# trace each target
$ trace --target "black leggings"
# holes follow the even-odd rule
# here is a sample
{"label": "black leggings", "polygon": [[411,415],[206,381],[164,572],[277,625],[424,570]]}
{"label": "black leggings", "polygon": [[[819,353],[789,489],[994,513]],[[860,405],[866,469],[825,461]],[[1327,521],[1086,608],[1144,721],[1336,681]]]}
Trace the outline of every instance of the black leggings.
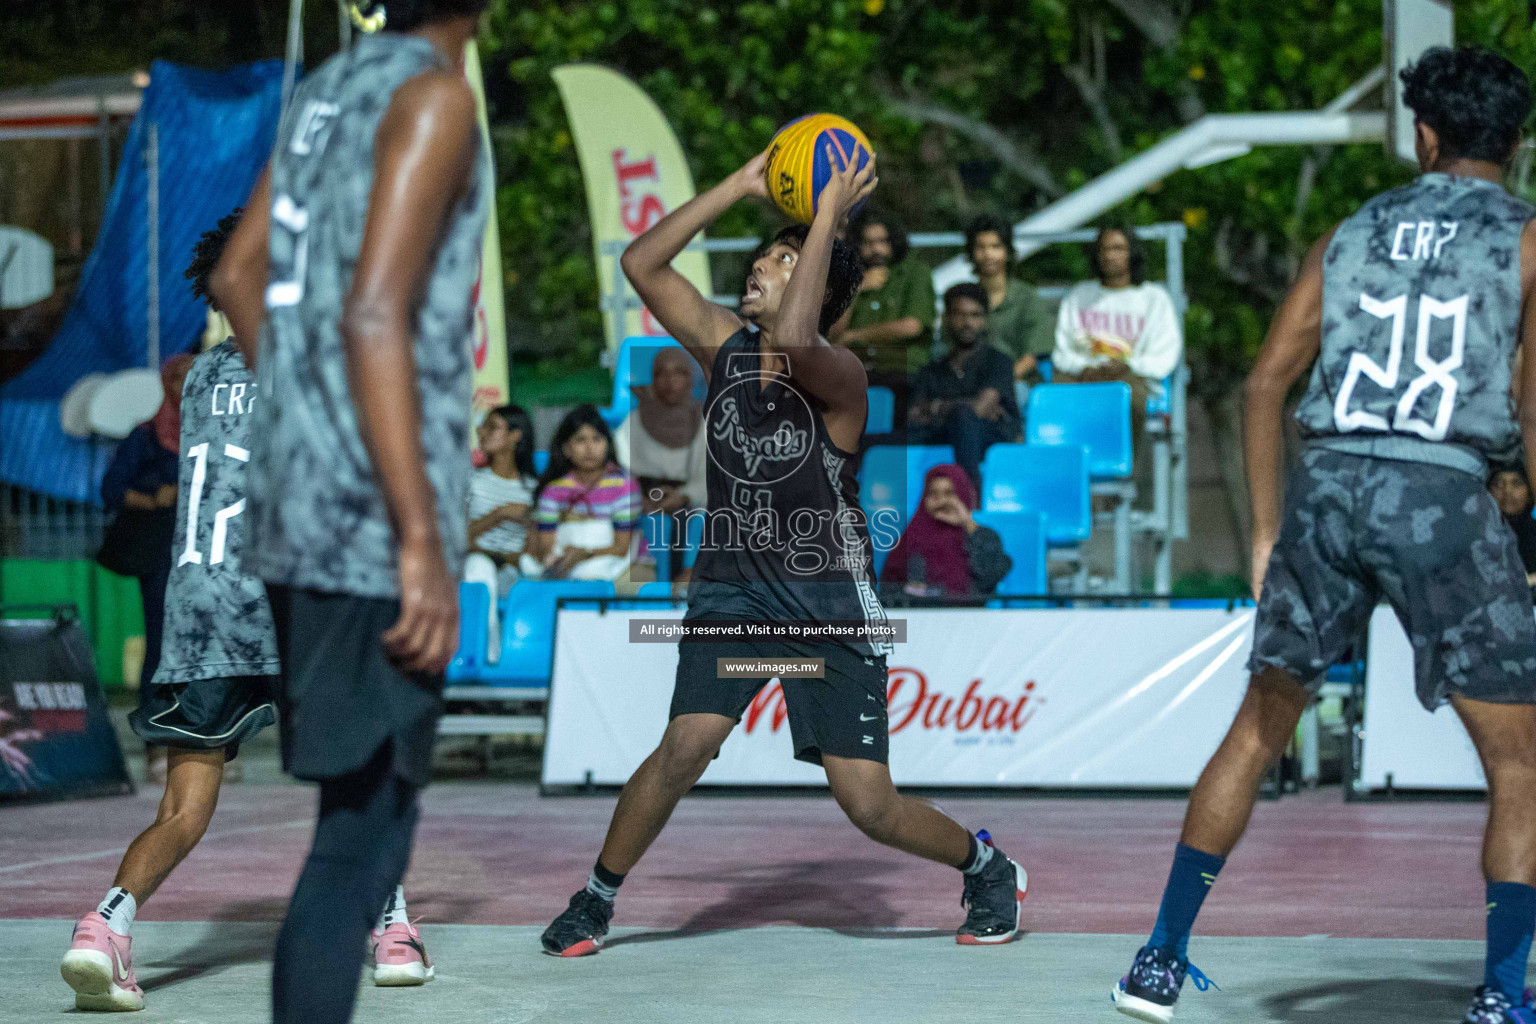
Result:
{"label": "black leggings", "polygon": [[407,868],[418,815],[416,788],[392,770],[388,744],[363,770],[320,783],[320,808],[312,848],[295,888],[274,954],[273,1015],[275,1024],[344,1024],[351,1019],[366,951],[367,935]]}

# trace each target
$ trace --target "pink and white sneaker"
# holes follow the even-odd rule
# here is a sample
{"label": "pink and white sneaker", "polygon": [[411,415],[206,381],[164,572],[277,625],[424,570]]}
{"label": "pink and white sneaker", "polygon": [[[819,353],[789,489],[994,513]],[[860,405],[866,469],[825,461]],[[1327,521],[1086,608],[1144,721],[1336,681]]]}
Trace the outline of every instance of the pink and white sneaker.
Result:
{"label": "pink and white sneaker", "polygon": [[102,915],[91,911],[74,928],[71,947],[61,962],[60,974],[76,993],[76,1009],[92,1011],[135,1011],[144,1009],[143,992],[136,980],[132,962],[132,937],[120,936],[111,931]]}
{"label": "pink and white sneaker", "polygon": [[373,979],[376,986],[389,987],[419,986],[435,978],[435,968],[422,943],[418,930],[408,923],[396,923],[390,925],[381,932],[370,932],[370,944],[374,961]]}

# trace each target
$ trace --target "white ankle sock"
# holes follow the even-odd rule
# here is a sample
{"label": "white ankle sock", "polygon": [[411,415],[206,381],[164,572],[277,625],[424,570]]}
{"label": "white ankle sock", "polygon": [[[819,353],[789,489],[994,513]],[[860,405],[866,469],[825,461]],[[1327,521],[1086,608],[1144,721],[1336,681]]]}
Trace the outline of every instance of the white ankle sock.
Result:
{"label": "white ankle sock", "polygon": [[394,923],[408,924],[406,898],[401,884],[387,902],[375,932],[381,932]]}
{"label": "white ankle sock", "polygon": [[129,935],[136,914],[137,906],[136,900],[127,890],[120,887],[112,887],[99,906],[98,911],[106,921],[110,930],[116,934],[125,937]]}
{"label": "white ankle sock", "polygon": [[990,844],[972,839],[976,844],[977,851],[974,863],[963,873],[969,876],[980,874],[990,862],[996,851]]}

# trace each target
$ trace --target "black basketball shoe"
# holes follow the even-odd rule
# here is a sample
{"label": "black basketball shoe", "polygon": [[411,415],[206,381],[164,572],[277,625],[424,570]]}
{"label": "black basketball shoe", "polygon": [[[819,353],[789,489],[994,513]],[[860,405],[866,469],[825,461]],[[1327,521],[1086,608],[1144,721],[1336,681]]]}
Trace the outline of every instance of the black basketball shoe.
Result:
{"label": "black basketball shoe", "polygon": [[1464,1024],[1531,1024],[1536,1021],[1536,1011],[1532,1007],[1532,993],[1528,990],[1524,992],[1522,1000],[1518,1004],[1511,1000],[1500,990],[1484,985],[1476,990],[1472,1004],[1464,1019]]}
{"label": "black basketball shoe", "polygon": [[[1010,942],[1019,932],[1022,914],[1022,903],[1027,893],[1028,877],[1024,868],[1008,858],[999,850],[995,850],[990,860],[979,874],[965,876],[961,904],[969,910],[965,922],[957,931],[956,942],[963,945],[992,945]],[[977,836],[990,847],[990,838],[983,832]]]}
{"label": "black basketball shoe", "polygon": [[599,953],[614,910],[613,903],[603,899],[584,887],[572,897],[566,910],[559,915],[543,933],[541,940],[544,951],[551,955],[570,958]]}
{"label": "black basketball shoe", "polygon": [[1196,967],[1174,953],[1148,945],[1139,950],[1128,975],[1120,980],[1111,993],[1111,1001],[1121,1013],[1150,1024],[1169,1024],[1173,1017],[1175,1005],[1187,975],[1194,982],[1198,990],[1203,992],[1215,985]]}

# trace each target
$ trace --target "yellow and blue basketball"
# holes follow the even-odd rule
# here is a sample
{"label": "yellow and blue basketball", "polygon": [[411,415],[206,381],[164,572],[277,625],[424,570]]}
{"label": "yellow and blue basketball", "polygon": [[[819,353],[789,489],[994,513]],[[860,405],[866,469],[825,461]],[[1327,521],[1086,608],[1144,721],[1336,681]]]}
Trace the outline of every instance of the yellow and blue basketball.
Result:
{"label": "yellow and blue basketball", "polygon": [[[834,171],[846,168],[851,160],[861,169],[874,153],[867,138],[858,127],[846,119],[834,114],[818,113],[804,116],[782,127],[771,142],[765,173],[768,190],[776,205],[789,217],[799,223],[808,224],[814,219],[820,194]],[[830,145],[832,152],[830,159],[827,150]]]}

